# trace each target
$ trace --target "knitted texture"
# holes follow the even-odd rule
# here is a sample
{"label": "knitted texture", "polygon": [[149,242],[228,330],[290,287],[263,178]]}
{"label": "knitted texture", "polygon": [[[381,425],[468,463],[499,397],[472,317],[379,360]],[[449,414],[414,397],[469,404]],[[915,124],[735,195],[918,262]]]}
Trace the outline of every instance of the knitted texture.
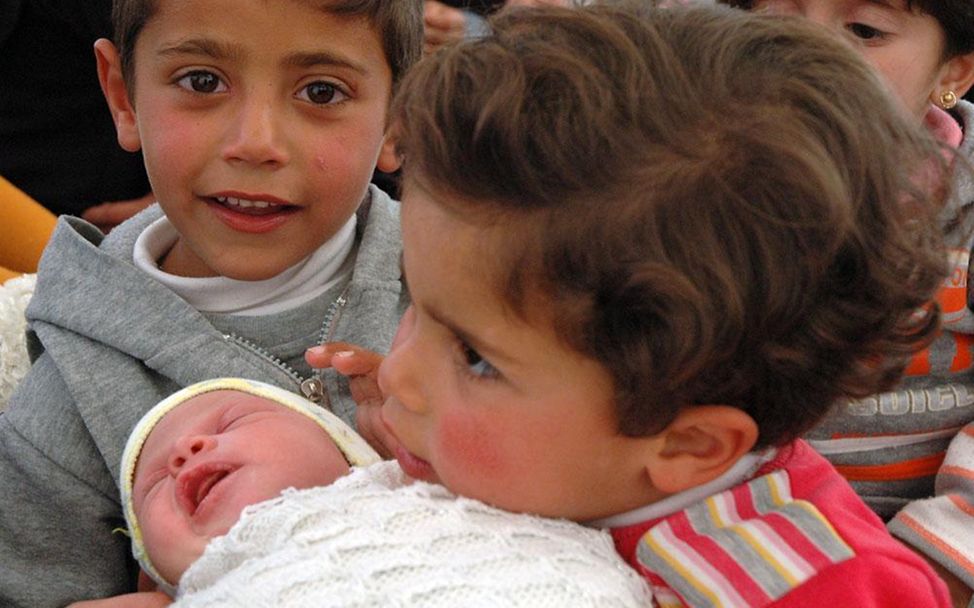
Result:
{"label": "knitted texture", "polygon": [[27,372],[30,366],[25,337],[26,326],[25,309],[33,293],[37,275],[29,274],[8,280],[0,286],[0,411],[4,410],[14,389]]}
{"label": "knitted texture", "polygon": [[440,486],[419,482],[409,484],[396,463],[385,462],[356,470],[328,487],[286,492],[279,498],[249,507],[228,534],[211,541],[202,557],[183,575],[174,608],[233,607],[392,607],[407,608],[462,607],[598,608],[652,606],[651,596],[645,582],[619,558],[609,534],[566,521],[506,512],[469,499],[459,498]]}

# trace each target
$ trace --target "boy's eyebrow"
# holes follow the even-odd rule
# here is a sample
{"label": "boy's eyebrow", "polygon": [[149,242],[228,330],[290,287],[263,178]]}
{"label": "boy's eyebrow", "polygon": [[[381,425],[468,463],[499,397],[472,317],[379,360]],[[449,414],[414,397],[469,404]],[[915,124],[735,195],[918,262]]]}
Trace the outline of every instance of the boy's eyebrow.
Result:
{"label": "boy's eyebrow", "polygon": [[[207,56],[216,59],[232,59],[241,56],[241,49],[231,43],[226,43],[207,38],[192,38],[179,41],[169,46],[164,47],[159,51],[159,55],[177,55],[186,54]],[[327,50],[318,50],[314,51],[298,52],[285,56],[284,65],[294,67],[305,67],[324,66],[341,67],[353,70],[363,75],[367,75],[370,71],[363,65],[342,54]]]}
{"label": "boy's eyebrow", "polygon": [[215,40],[206,38],[193,38],[181,40],[171,45],[162,48],[159,52],[160,55],[179,55],[184,54],[201,55],[219,59],[232,58],[239,54],[233,45],[225,44]]}
{"label": "boy's eyebrow", "polygon": [[369,72],[365,66],[341,54],[328,51],[315,51],[313,52],[302,52],[289,55],[285,58],[285,65],[293,67],[301,67],[305,68],[319,66],[341,67],[349,69],[366,76]]}

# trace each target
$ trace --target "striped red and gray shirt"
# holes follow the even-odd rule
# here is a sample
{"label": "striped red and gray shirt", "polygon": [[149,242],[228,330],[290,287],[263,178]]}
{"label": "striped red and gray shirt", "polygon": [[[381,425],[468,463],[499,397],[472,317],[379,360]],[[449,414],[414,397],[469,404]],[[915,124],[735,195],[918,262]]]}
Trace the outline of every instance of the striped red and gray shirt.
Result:
{"label": "striped red and gray shirt", "polygon": [[951,607],[946,586],[922,558],[887,533],[878,517],[858,497],[831,465],[801,440],[781,449],[747,480],[665,516],[611,530],[618,552],[651,583],[655,604],[662,608],[855,606],[861,608],[900,606]]}
{"label": "striped red and gray shirt", "polygon": [[[957,172],[944,218],[963,218],[962,229],[947,237],[951,248],[951,271],[938,297],[943,313],[943,334],[926,350],[915,357],[898,389],[840,405],[805,439],[834,464],[866,502],[888,525],[890,531],[974,587],[974,426],[974,315],[971,311],[972,295],[968,290],[974,216],[974,177],[962,168]],[[945,144],[956,148],[961,156],[974,162],[974,137],[965,137],[955,119],[934,107],[927,116],[927,127]],[[974,125],[974,105],[962,101],[954,110],[965,125]]]}

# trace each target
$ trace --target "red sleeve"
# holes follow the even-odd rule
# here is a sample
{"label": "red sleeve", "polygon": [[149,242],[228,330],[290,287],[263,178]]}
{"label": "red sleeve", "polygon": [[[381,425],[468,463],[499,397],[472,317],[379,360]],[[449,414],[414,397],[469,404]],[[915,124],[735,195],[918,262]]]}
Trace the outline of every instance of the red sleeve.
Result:
{"label": "red sleeve", "polygon": [[824,608],[837,608],[847,606],[859,608],[888,608],[892,606],[900,606],[940,608],[953,608],[946,586],[933,572],[919,569],[915,564],[892,557],[873,553],[854,557],[826,568],[769,606],[777,608],[818,606]]}

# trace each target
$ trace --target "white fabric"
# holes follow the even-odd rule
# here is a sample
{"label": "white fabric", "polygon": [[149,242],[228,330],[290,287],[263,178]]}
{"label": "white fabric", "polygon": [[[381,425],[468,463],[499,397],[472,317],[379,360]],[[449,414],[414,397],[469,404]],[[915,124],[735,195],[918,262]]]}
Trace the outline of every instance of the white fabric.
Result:
{"label": "white fabric", "polygon": [[31,274],[13,278],[0,285],[0,411],[4,410],[14,389],[27,372],[30,366],[25,337],[26,325],[25,310],[34,290],[36,275]]}
{"label": "white fabric", "polygon": [[570,522],[509,513],[469,499],[457,498],[440,486],[417,482],[410,485],[395,462],[384,462],[354,471],[330,486],[287,492],[277,499],[249,507],[228,534],[211,541],[202,557],[183,575],[174,608],[285,606],[292,608],[363,607],[433,608],[480,607],[580,608],[651,607],[651,595],[643,579],[618,556],[608,533]]}
{"label": "white fabric", "polygon": [[329,240],[304,260],[269,279],[257,281],[240,281],[221,276],[202,278],[181,277],[164,272],[158,267],[158,260],[168,252],[179,236],[165,215],[151,224],[139,235],[135,245],[132,262],[141,270],[180,296],[194,308],[205,313],[235,314],[245,316],[262,316],[290,310],[307,302],[347,280],[352,267],[347,262],[354,247],[357,216],[353,214],[347,223]]}

